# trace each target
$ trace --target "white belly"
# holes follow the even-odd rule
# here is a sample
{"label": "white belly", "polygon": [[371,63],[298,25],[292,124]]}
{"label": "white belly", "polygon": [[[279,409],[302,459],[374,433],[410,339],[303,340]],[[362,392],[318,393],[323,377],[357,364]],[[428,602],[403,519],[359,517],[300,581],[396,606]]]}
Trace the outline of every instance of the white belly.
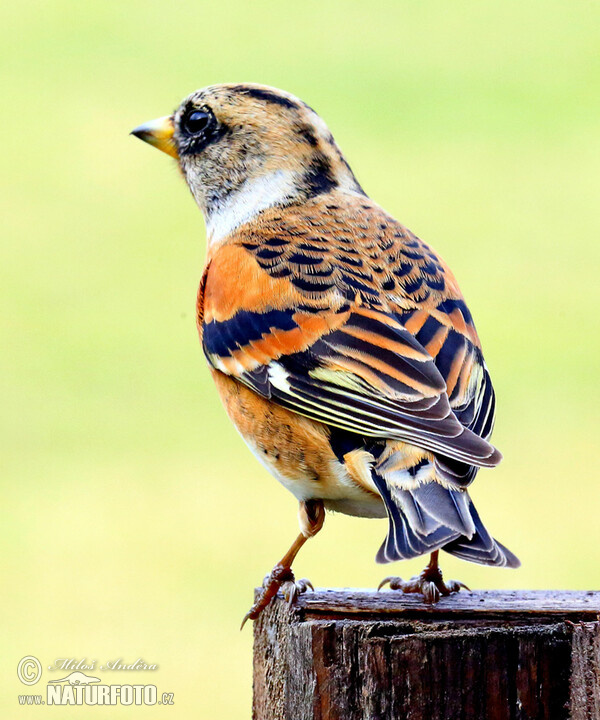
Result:
{"label": "white belly", "polygon": [[321,499],[328,510],[359,517],[383,518],[387,516],[384,504],[380,496],[365,491],[352,480],[343,464],[336,460],[331,462],[326,483],[316,477],[311,473],[298,468],[293,474],[287,473],[282,473],[271,456],[258,447],[249,438],[243,438],[247,445],[257,459],[276,479],[300,501],[315,499]]}

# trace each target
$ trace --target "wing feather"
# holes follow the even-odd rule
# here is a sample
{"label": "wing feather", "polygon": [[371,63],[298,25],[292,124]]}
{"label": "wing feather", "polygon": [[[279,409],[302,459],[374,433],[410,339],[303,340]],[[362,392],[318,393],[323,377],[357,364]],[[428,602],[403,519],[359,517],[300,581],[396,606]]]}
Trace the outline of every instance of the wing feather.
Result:
{"label": "wing feather", "polygon": [[[213,324],[204,335],[205,352],[215,367],[235,376],[254,390],[301,414],[351,432],[373,437],[397,438],[475,465],[494,465],[498,458],[494,448],[459,422],[448,401],[444,379],[432,359],[414,337],[389,315],[370,312],[366,317],[356,307],[341,328],[324,333],[305,350],[285,355],[272,349],[270,363],[261,363],[253,345],[259,343],[261,353],[266,354],[268,337],[276,342],[284,333],[293,334],[301,318],[291,309],[257,318],[253,313],[236,314],[229,320]],[[345,331],[365,324],[366,319],[369,323],[369,339],[355,338]],[[380,328],[385,328],[379,346],[375,342]],[[231,347],[229,357],[223,354],[228,343]],[[243,345],[244,327],[247,338]],[[261,339],[256,337],[262,331]]]}
{"label": "wing feather", "polygon": [[237,241],[217,252],[206,280],[206,315],[203,327],[203,347],[212,366],[237,378],[258,393],[294,411],[343,430],[369,437],[400,439],[436,453],[447,477],[467,485],[477,467],[497,465],[501,454],[488,442],[494,419],[494,394],[471,316],[447,267],[425,244],[375,206],[367,203],[328,223],[316,212],[312,218],[306,206],[277,213],[270,225],[266,216],[258,230],[248,231]]}

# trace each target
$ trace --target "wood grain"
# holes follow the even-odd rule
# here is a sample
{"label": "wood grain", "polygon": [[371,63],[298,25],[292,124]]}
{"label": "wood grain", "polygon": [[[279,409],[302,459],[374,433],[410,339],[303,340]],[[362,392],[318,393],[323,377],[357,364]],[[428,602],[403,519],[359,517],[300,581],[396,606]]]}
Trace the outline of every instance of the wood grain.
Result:
{"label": "wood grain", "polygon": [[567,720],[600,720],[600,592],[518,591],[459,593],[432,607],[395,591],[347,590],[321,590],[303,595],[291,609],[279,596],[254,625],[254,720]]}

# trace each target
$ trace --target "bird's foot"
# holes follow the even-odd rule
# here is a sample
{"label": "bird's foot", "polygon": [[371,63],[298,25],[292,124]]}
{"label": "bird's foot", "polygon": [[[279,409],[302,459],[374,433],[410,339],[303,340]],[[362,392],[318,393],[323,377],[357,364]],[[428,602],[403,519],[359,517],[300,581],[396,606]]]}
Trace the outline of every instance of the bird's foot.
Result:
{"label": "bird's foot", "polygon": [[461,588],[470,590],[464,583],[454,580],[450,580],[446,582],[443,579],[442,572],[438,566],[434,566],[428,565],[418,576],[414,576],[410,580],[406,581],[399,577],[388,576],[379,585],[378,590],[388,583],[391,590],[400,590],[404,593],[414,593],[421,594],[425,603],[430,604],[434,604],[438,602],[442,596],[448,596],[453,593],[459,592]]}
{"label": "bird's foot", "polygon": [[278,564],[273,569],[264,579],[261,593],[248,612],[245,616],[242,622],[241,628],[243,628],[248,619],[254,620],[258,618],[261,613],[272,601],[278,592],[281,588],[284,597],[290,606],[294,603],[299,595],[306,592],[309,589],[314,590],[312,583],[305,578],[296,581],[291,568]]}
{"label": "bird's foot", "polygon": [[314,588],[311,582],[306,578],[302,578],[298,580],[291,580],[284,583],[281,587],[283,595],[289,606],[292,606],[296,601],[299,595],[306,593],[309,589],[314,592]]}

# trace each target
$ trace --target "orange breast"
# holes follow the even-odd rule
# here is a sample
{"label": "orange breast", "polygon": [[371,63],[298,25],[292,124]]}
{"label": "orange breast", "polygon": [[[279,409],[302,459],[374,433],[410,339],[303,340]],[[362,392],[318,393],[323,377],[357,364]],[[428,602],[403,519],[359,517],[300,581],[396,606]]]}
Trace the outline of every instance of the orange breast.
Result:
{"label": "orange breast", "polygon": [[317,498],[326,483],[329,465],[336,460],[328,440],[328,432],[324,425],[291,412],[261,397],[236,380],[216,370],[212,370],[212,375],[228,415],[242,436],[261,461],[270,467],[273,473],[313,488]]}

